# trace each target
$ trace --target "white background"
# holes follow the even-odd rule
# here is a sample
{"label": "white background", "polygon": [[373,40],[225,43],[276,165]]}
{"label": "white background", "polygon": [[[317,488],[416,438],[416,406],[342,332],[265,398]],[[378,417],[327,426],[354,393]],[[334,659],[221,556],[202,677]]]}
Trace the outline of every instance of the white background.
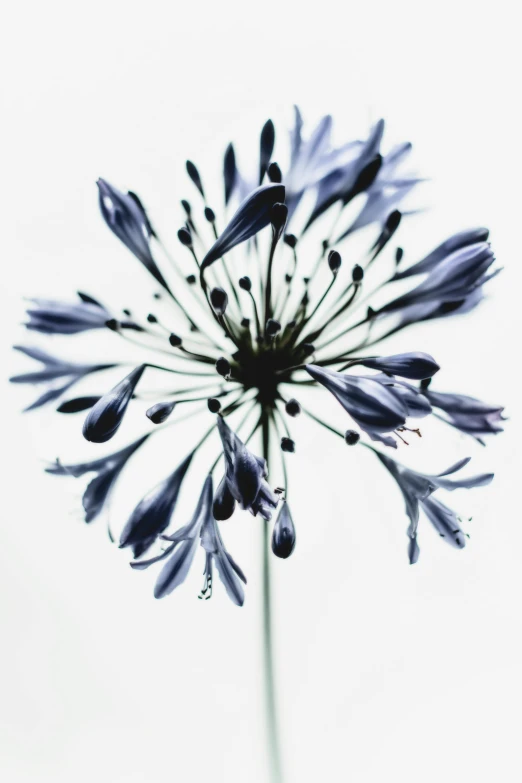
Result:
{"label": "white background", "polygon": [[[505,404],[511,421],[485,450],[445,428],[431,427],[403,458],[433,473],[469,453],[476,471],[493,469],[498,476],[489,488],[450,496],[453,506],[472,518],[470,545],[463,551],[450,549],[423,524],[421,560],[408,567],[402,499],[391,481],[363,449],[351,451],[303,425],[291,476],[298,547],[289,562],[275,562],[277,657],[286,781],[403,781],[520,781],[521,560],[519,422],[520,197],[519,30],[512,3],[323,3],[311,7],[302,3],[24,2],[10,5],[2,23],[1,309],[2,365],[7,376],[31,366],[8,347],[22,340],[23,295],[70,295],[78,288],[107,295],[120,306],[139,300],[147,276],[110,235],[98,215],[94,182],[99,175],[141,194],[171,244],[180,223],[179,199],[191,194],[183,169],[185,157],[196,159],[209,183],[219,174],[224,146],[232,138],[246,155],[257,148],[257,130],[269,115],[277,122],[281,139],[296,101],[310,122],[331,111],[340,140],[359,137],[379,115],[388,119],[387,145],[409,138],[415,144],[413,163],[430,180],[414,198],[431,209],[401,226],[401,239],[412,261],[454,230],[486,224],[503,273],[489,288],[489,298],[473,316],[424,327],[392,348],[429,350],[443,364],[438,389],[468,393]],[[79,435],[80,420],[43,411],[20,416],[32,392],[3,384],[2,467],[0,775],[5,782],[147,783],[266,780],[261,686],[258,522],[238,514],[224,532],[227,545],[250,576],[244,609],[231,606],[219,585],[212,602],[197,602],[199,562],[184,588],[161,603],[151,597],[153,574],[131,573],[124,556],[109,545],[102,522],[87,529],[78,512],[81,484],[44,475],[43,460],[60,455],[72,461],[93,453]],[[172,469],[190,447],[189,426],[164,443],[144,471],[127,480],[120,504],[128,512],[141,492]]]}

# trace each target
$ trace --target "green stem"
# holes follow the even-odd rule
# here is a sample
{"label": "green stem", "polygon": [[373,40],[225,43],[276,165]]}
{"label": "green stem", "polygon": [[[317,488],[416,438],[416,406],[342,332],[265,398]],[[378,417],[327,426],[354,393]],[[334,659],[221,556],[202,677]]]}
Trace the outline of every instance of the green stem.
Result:
{"label": "green stem", "polygon": [[[269,522],[263,520],[262,547],[262,579],[263,601],[263,642],[265,689],[267,728],[271,777],[272,783],[283,783],[278,731],[273,646],[272,607],[272,593],[270,575],[270,533]],[[269,419],[268,412],[264,409],[261,422],[262,432],[263,455],[268,463],[269,457],[270,442]]]}

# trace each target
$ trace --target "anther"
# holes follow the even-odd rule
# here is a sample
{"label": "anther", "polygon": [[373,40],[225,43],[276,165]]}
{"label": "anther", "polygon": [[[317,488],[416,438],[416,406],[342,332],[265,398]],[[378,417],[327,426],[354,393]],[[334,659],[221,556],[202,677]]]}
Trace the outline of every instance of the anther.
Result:
{"label": "anther", "polygon": [[288,400],[285,406],[285,410],[288,415],[292,417],[298,416],[301,412],[301,406],[299,402],[294,398],[290,398],[292,399]]}
{"label": "anther", "polygon": [[215,222],[216,217],[214,212],[211,208],[207,206],[204,210],[204,214],[207,221],[212,224]]}
{"label": "anther", "polygon": [[120,327],[120,322],[113,318],[112,319],[108,319],[105,323],[106,327],[113,331],[118,331]]}
{"label": "anther", "polygon": [[247,276],[244,276],[239,279],[239,284],[240,288],[250,293],[252,285],[251,279]]}
{"label": "anther", "polygon": [[293,278],[291,277],[293,276],[287,273],[285,275],[285,282],[288,284],[290,284]]}
{"label": "anther", "polygon": [[191,285],[195,284],[196,282],[196,276],[193,274],[189,274],[186,278],[187,283]]}
{"label": "anther", "polygon": [[219,412],[221,408],[221,404],[219,400],[215,398],[209,398],[207,402],[208,408],[211,413],[217,413]]}
{"label": "anther", "polygon": [[131,315],[131,311],[129,309],[125,308],[121,311],[127,316],[130,317]]}
{"label": "anther", "polygon": [[241,326],[244,328],[249,328],[250,324],[250,319],[246,317],[243,317],[241,321]]}
{"label": "anther", "polygon": [[153,298],[156,300],[160,300],[161,298],[161,293],[157,292],[156,291],[153,295]]}
{"label": "anther", "polygon": [[305,356],[309,356],[313,354],[315,350],[315,346],[313,344],[309,343],[303,343],[302,345],[302,349]]}
{"label": "anther", "polygon": [[282,233],[288,217],[288,208],[285,204],[277,202],[273,206],[271,212],[271,222],[275,241],[278,240]]}
{"label": "anther", "polygon": [[357,431],[353,430],[347,430],[344,437],[346,444],[351,446],[357,444],[360,439],[360,435]]}
{"label": "anther", "polygon": [[404,252],[402,247],[397,247],[395,255],[395,263],[398,265],[401,261],[403,257],[404,253]]}
{"label": "anther", "polygon": [[150,313],[147,316],[147,321],[150,323],[157,323],[158,321],[157,317],[154,314]]}
{"label": "anther", "polygon": [[294,249],[296,246],[298,241],[297,238],[294,234],[285,234],[284,237],[284,241],[290,248]]}
{"label": "anther", "polygon": [[284,452],[291,453],[295,453],[295,443],[292,439],[284,436],[281,440],[281,450]]}

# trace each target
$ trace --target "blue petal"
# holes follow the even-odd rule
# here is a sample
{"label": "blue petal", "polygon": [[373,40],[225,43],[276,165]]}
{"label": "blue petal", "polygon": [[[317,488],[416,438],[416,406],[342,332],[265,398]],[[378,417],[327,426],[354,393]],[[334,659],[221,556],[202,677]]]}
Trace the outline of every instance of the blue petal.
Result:
{"label": "blue petal", "polygon": [[234,247],[250,238],[256,234],[270,223],[272,208],[275,203],[284,202],[285,194],[285,187],[280,184],[272,184],[259,187],[253,191],[249,195],[242,203],[226,228],[203,259],[201,266],[201,272]]}

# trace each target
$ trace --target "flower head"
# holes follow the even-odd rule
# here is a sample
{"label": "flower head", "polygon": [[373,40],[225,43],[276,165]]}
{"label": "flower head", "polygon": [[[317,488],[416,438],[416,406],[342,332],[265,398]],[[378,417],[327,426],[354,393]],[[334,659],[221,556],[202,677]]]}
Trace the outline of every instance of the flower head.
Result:
{"label": "flower head", "polygon": [[[200,546],[204,551],[204,586],[200,597],[210,598],[215,567],[231,601],[243,605],[245,576],[224,547],[221,529],[238,509],[258,518],[274,555],[285,560],[295,552],[296,532],[289,505],[288,471],[301,455],[293,428],[308,419],[344,441],[348,462],[360,447],[373,450],[401,489],[410,521],[408,533],[410,561],[418,559],[417,527],[421,508],[442,537],[459,548],[466,542],[457,516],[432,494],[439,490],[483,486],[491,481],[491,473],[464,479],[456,477],[467,459],[439,474],[424,474],[400,464],[385,453],[405,446],[410,432],[420,436],[422,420],[432,414],[477,439],[501,429],[502,409],[464,395],[432,392],[429,379],[443,371],[432,356],[413,347],[402,335],[416,323],[468,312],[479,304],[484,286],[496,273],[487,228],[470,229],[451,236],[417,262],[405,267],[402,242],[412,210],[406,202],[423,179],[405,168],[413,146],[408,141],[388,146],[383,119],[374,124],[362,138],[334,145],[331,115],[324,116],[308,133],[301,112],[296,107],[287,160],[279,147],[274,122],[266,121],[249,170],[239,167],[233,144],[228,144],[223,161],[224,210],[207,201],[211,191],[193,160],[185,163],[194,199],[182,198],[175,258],[163,244],[138,196],[98,179],[99,204],[105,224],[151,275],[158,309],[150,303],[139,317],[122,304],[124,317],[118,319],[90,295],[80,294],[77,303],[33,298],[28,309],[27,328],[42,335],[70,336],[107,327],[104,344],[138,346],[143,355],[130,364],[126,354],[118,364],[97,360],[59,360],[39,347],[16,347],[41,365],[40,369],[12,377],[13,383],[45,385],[45,391],[29,408],[56,400],[61,413],[86,412],[82,432],[90,447],[125,436],[131,425],[125,412],[147,399],[142,416],[143,435],[108,455],[79,464],[49,466],[49,473],[73,476],[95,474],[82,497],[88,523],[106,509],[117,481],[130,458],[141,459],[141,445],[161,431],[170,445],[162,456],[159,482],[136,504],[119,537],[120,547],[133,549],[133,568],[140,570],[162,561],[154,595],[165,597],[184,581]],[[180,494],[188,491],[186,477],[211,449],[203,488],[191,520],[174,531]],[[117,385],[102,382],[92,395],[60,400],[74,383],[115,366],[122,367]],[[194,414],[194,443],[183,460],[170,428]],[[335,422],[326,420],[321,405],[328,391],[342,405]],[[367,252],[357,256],[350,239],[362,228],[371,236]],[[396,348],[380,350],[379,342],[400,334]],[[281,470],[277,487],[268,482],[268,463],[271,477]],[[152,382],[161,376],[168,387],[158,391]],[[372,298],[379,291],[384,305]]]}

